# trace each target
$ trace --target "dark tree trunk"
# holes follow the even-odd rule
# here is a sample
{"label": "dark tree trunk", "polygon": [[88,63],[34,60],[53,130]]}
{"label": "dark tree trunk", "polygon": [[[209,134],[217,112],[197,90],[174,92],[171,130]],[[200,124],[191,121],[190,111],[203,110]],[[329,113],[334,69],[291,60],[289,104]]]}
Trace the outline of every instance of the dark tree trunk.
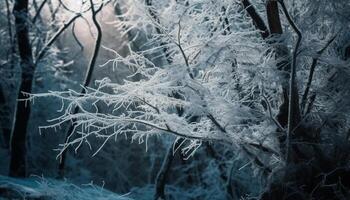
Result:
{"label": "dark tree trunk", "polygon": [[[20,56],[20,65],[22,70],[21,77],[21,82],[20,87],[18,93],[18,99],[23,99],[27,97],[21,92],[30,93],[32,88],[32,83],[35,69],[32,56],[32,49],[29,38],[29,33],[27,21],[28,19],[28,0],[16,0],[14,6],[13,13],[15,17],[15,21],[17,40],[18,48]],[[9,175],[15,177],[26,177],[26,142],[27,128],[30,112],[30,106],[26,105],[26,101],[18,101],[16,108],[14,126],[12,131],[11,140],[11,157],[10,164]]]}
{"label": "dark tree trunk", "polygon": [[281,22],[280,20],[278,6],[277,1],[272,0],[268,0],[266,6],[268,23],[271,35],[272,34],[282,34],[283,31],[282,30]]}
{"label": "dark tree trunk", "polygon": [[1,85],[0,86],[0,115],[1,113],[0,120],[0,124],[2,131],[2,135],[0,136],[1,140],[2,140],[0,145],[2,145],[5,149],[9,148],[9,144],[11,132],[11,130],[8,125],[5,124],[8,123],[8,119],[7,115],[10,113],[7,113],[7,109],[8,105],[6,105],[7,99],[6,101],[5,93]]}

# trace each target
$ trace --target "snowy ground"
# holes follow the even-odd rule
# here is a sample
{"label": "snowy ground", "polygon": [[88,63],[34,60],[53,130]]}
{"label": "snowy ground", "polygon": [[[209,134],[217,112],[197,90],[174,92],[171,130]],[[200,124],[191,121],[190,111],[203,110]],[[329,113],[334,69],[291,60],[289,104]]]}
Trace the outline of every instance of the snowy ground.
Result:
{"label": "snowy ground", "polygon": [[33,177],[25,179],[18,179],[2,176],[0,176],[0,200],[11,199],[20,199],[43,200],[78,200],[92,200],[90,199],[99,200],[130,200],[128,194],[124,195],[118,195],[95,185],[91,184],[82,185],[78,186],[73,184],[66,181],[61,181],[39,177]]}

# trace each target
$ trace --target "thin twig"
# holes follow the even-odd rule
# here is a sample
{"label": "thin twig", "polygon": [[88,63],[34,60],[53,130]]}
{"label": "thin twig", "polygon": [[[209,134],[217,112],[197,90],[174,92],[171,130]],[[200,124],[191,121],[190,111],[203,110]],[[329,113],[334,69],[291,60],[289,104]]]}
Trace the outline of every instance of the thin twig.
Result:
{"label": "thin twig", "polygon": [[78,38],[75,32],[75,21],[72,26],[72,34],[75,41],[76,41],[80,48],[80,51],[83,51],[84,50],[84,46],[83,45]]}
{"label": "thin twig", "polygon": [[285,130],[281,124],[274,118],[276,117],[273,117],[271,106],[270,102],[269,101],[265,95],[264,94],[262,95],[267,105],[268,109],[269,115],[271,119],[281,131],[285,132]]}
{"label": "thin twig", "polygon": [[40,16],[41,12],[41,11],[46,3],[47,1],[48,0],[44,0],[41,4],[37,10],[35,15],[32,20],[33,25]]}
{"label": "thin twig", "polygon": [[35,65],[37,65],[39,61],[43,58],[49,49],[49,48],[58,38],[77,18],[81,17],[81,15],[79,12],[72,17],[65,23],[63,25],[51,38],[44,46],[40,51],[36,59],[35,60]]}

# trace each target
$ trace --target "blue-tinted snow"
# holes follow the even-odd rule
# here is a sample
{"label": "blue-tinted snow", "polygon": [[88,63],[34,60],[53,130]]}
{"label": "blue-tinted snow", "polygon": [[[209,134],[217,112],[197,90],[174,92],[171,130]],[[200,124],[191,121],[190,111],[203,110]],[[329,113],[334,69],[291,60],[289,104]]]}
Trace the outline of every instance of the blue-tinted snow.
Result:
{"label": "blue-tinted snow", "polygon": [[[32,177],[24,179],[13,178],[2,176],[0,176],[0,200],[5,199],[35,199],[70,200],[132,200],[128,196],[128,194],[124,195],[119,195],[102,188],[98,186],[92,184],[80,185],[75,185],[66,181],[61,181],[52,179],[48,179],[40,177]],[[5,191],[11,191],[6,193],[11,193],[12,197],[5,196]]]}

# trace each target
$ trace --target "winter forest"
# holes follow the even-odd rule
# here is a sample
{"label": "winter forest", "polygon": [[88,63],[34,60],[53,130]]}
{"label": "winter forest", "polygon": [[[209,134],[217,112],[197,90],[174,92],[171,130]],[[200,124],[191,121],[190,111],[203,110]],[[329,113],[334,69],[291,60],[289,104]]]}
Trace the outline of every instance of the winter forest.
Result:
{"label": "winter forest", "polygon": [[350,200],[350,0],[40,0],[0,0],[0,199],[63,200],[246,200]]}

